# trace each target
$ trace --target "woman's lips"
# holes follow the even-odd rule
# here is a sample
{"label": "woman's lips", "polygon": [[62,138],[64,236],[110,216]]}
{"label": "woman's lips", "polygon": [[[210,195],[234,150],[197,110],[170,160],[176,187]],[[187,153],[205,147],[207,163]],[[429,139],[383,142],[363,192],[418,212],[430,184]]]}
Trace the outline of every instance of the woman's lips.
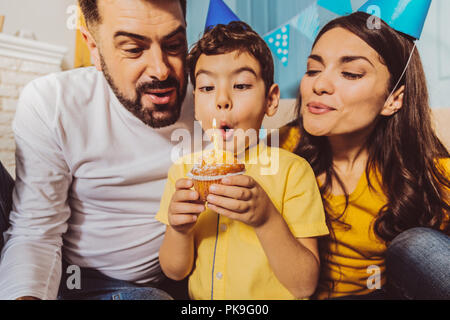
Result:
{"label": "woman's lips", "polygon": [[318,115],[322,115],[336,110],[336,109],[327,105],[317,102],[312,102],[307,104],[308,111],[313,114]]}
{"label": "woman's lips", "polygon": [[143,94],[143,96],[148,98],[153,104],[160,105],[168,104],[172,98],[173,94],[176,90],[172,88],[170,89],[157,89],[148,91]]}

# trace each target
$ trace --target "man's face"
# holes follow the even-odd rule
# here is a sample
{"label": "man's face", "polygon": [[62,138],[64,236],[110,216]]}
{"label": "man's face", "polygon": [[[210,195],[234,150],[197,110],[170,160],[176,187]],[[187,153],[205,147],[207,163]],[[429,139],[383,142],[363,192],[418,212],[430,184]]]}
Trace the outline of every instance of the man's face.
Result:
{"label": "man's face", "polygon": [[185,64],[187,48],[185,24],[182,9],[178,0],[155,0],[151,1],[137,0],[99,0],[98,4],[101,22],[93,27],[98,51],[97,68],[102,70],[112,89],[121,103],[131,112],[149,126],[159,128],[173,124],[178,120],[181,109],[181,105],[186,93],[187,79]]}

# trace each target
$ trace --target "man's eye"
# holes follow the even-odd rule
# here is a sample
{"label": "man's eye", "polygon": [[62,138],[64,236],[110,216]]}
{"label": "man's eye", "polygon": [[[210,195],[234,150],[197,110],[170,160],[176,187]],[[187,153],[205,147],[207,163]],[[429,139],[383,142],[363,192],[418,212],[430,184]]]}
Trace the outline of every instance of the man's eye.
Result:
{"label": "man's eye", "polygon": [[233,86],[235,87],[233,88],[240,90],[250,89],[253,86],[249,84],[237,84]]}
{"label": "man's eye", "polygon": [[361,79],[364,75],[365,74],[361,74],[346,72],[342,72],[343,77],[349,80],[356,80]]}
{"label": "man's eye", "polygon": [[137,48],[124,49],[125,52],[129,54],[133,54],[134,55],[142,53],[144,49],[139,47],[135,47]]}
{"label": "man's eye", "polygon": [[180,53],[184,51],[186,47],[185,42],[178,41],[180,42],[176,42],[168,44],[165,45],[165,49],[170,53],[174,53],[176,54]]}

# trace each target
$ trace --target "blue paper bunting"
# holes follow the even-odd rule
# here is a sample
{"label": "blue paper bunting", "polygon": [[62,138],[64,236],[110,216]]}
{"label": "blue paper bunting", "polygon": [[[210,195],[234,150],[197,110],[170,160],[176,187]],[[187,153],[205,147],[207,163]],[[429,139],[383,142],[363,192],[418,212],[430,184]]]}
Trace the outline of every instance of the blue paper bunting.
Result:
{"label": "blue paper bunting", "polygon": [[332,12],[342,16],[345,15],[351,14],[353,11],[352,7],[351,0],[318,0],[317,3],[320,6]]}
{"label": "blue paper bunting", "polygon": [[288,64],[290,37],[290,26],[288,22],[287,24],[283,25],[271,32],[270,32],[263,37],[266,42],[277,58],[281,61],[284,66],[287,66]]}
{"label": "blue paper bunting", "polygon": [[314,41],[319,31],[320,25],[317,5],[315,3],[308,7],[295,17],[292,19],[290,24],[298,30],[310,40]]}

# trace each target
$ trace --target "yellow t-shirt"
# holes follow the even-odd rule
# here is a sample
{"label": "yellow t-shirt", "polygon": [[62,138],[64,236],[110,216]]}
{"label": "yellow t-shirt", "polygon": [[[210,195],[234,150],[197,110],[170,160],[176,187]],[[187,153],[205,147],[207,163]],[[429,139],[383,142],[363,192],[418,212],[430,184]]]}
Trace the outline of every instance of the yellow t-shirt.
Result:
{"label": "yellow t-shirt", "polygon": [[[361,295],[369,293],[380,285],[384,286],[385,280],[384,273],[385,269],[384,254],[387,248],[385,243],[374,234],[373,224],[380,210],[386,204],[387,200],[382,190],[381,179],[378,173],[371,172],[369,178],[373,188],[369,188],[365,172],[361,177],[354,192],[350,194],[348,206],[345,212],[339,220],[351,227],[346,229],[344,224],[335,223],[331,226],[335,235],[336,243],[327,243],[329,255],[327,264],[322,261],[323,267],[322,274],[325,280],[325,288],[318,290],[317,295],[318,299],[354,295]],[[285,126],[281,131],[284,135],[280,135],[280,147],[293,151],[298,143],[299,131],[296,127]],[[332,211],[337,214],[342,213],[345,207],[345,196],[328,196],[327,200]],[[439,162],[445,171],[450,172],[450,163],[449,158]],[[334,281],[334,287],[330,293],[331,285]],[[379,275],[379,283],[376,282]]]}
{"label": "yellow t-shirt", "polygon": [[[268,260],[253,228],[239,221],[233,221],[208,209],[201,213],[194,228],[195,250],[195,263],[189,279],[189,294],[191,298],[201,300],[216,299],[294,299],[294,297],[277,279],[270,266]],[[255,179],[267,193],[275,206],[287,223],[291,231],[296,238],[314,237],[328,234],[322,202],[314,174],[308,163],[303,159],[282,149],[268,147],[260,142],[259,147],[251,148],[246,163],[246,174]],[[184,163],[190,156],[171,166],[159,211],[156,217],[160,222],[168,224],[168,206],[175,189],[176,180],[184,178],[193,165]],[[279,169],[271,174],[262,174],[264,169],[269,173],[268,167]]]}

